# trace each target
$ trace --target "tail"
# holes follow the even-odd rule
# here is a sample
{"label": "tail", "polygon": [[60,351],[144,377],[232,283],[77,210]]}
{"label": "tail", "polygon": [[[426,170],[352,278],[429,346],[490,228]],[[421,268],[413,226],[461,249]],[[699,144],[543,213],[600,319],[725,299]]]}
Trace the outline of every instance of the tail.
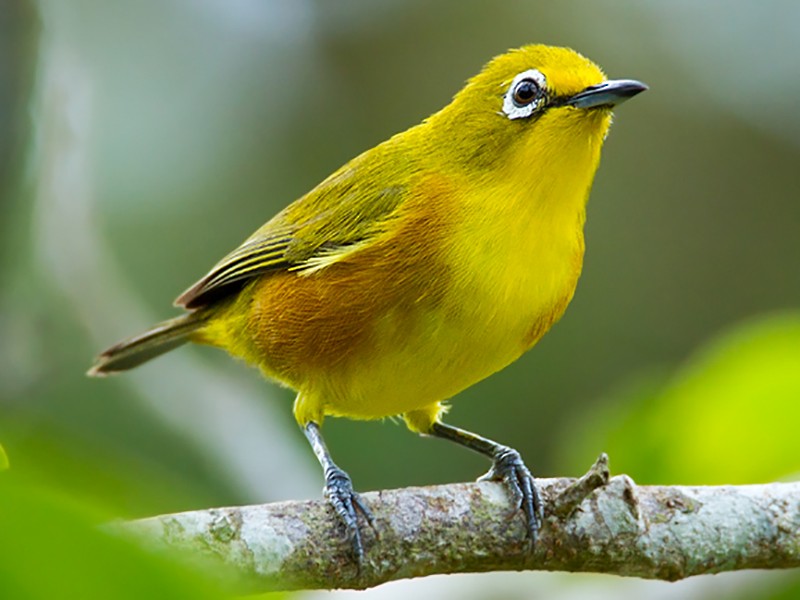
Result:
{"label": "tail", "polygon": [[87,373],[88,376],[100,377],[131,369],[178,347],[189,341],[189,335],[204,326],[207,319],[206,315],[195,312],[191,312],[170,320],[165,321],[139,335],[122,341],[109,348],[98,356],[95,363]]}

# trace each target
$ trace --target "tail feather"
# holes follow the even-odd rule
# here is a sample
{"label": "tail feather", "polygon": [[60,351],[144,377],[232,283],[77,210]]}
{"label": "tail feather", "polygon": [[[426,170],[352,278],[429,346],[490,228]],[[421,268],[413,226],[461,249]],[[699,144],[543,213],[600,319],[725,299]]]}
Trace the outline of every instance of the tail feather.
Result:
{"label": "tail feather", "polygon": [[192,312],[160,323],[144,333],[122,341],[107,349],[98,356],[94,364],[87,374],[94,377],[100,377],[131,369],[137,366],[178,347],[189,341],[190,334],[201,328],[206,322],[205,316],[196,312]]}

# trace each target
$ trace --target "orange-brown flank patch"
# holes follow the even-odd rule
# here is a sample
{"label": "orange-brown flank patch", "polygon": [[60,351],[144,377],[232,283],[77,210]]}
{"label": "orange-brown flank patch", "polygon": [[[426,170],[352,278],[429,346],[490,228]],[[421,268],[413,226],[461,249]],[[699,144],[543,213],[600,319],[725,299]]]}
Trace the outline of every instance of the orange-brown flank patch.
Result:
{"label": "orange-brown flank patch", "polygon": [[381,340],[376,337],[376,323],[391,311],[396,316],[411,318],[421,310],[440,303],[447,289],[448,270],[438,257],[441,240],[446,237],[452,203],[448,187],[441,177],[427,179],[415,187],[399,212],[372,244],[308,276],[286,271],[264,276],[252,289],[253,299],[248,323],[254,345],[263,356],[265,369],[295,387],[317,370],[329,370],[371,352],[381,351]]}

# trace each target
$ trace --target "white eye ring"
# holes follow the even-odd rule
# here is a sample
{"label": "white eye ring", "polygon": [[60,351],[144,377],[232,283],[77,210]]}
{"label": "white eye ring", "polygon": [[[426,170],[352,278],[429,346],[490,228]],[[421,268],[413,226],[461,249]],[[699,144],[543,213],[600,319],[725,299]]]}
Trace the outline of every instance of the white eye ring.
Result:
{"label": "white eye ring", "polygon": [[[530,69],[515,76],[504,97],[503,104],[503,112],[510,120],[530,117],[541,105],[545,98],[544,91],[546,87],[546,78],[541,72],[535,69]],[[515,90],[522,81],[529,79],[536,83],[541,93],[532,102],[520,106],[514,99]]]}

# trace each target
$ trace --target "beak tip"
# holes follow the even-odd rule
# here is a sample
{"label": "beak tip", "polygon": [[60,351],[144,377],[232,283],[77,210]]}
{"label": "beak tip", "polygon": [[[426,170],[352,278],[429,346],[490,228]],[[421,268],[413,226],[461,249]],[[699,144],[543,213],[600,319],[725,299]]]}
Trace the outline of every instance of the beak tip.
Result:
{"label": "beak tip", "polygon": [[625,82],[628,86],[629,93],[631,97],[645,91],[649,90],[649,86],[642,82],[635,80],[620,80],[621,82]]}

